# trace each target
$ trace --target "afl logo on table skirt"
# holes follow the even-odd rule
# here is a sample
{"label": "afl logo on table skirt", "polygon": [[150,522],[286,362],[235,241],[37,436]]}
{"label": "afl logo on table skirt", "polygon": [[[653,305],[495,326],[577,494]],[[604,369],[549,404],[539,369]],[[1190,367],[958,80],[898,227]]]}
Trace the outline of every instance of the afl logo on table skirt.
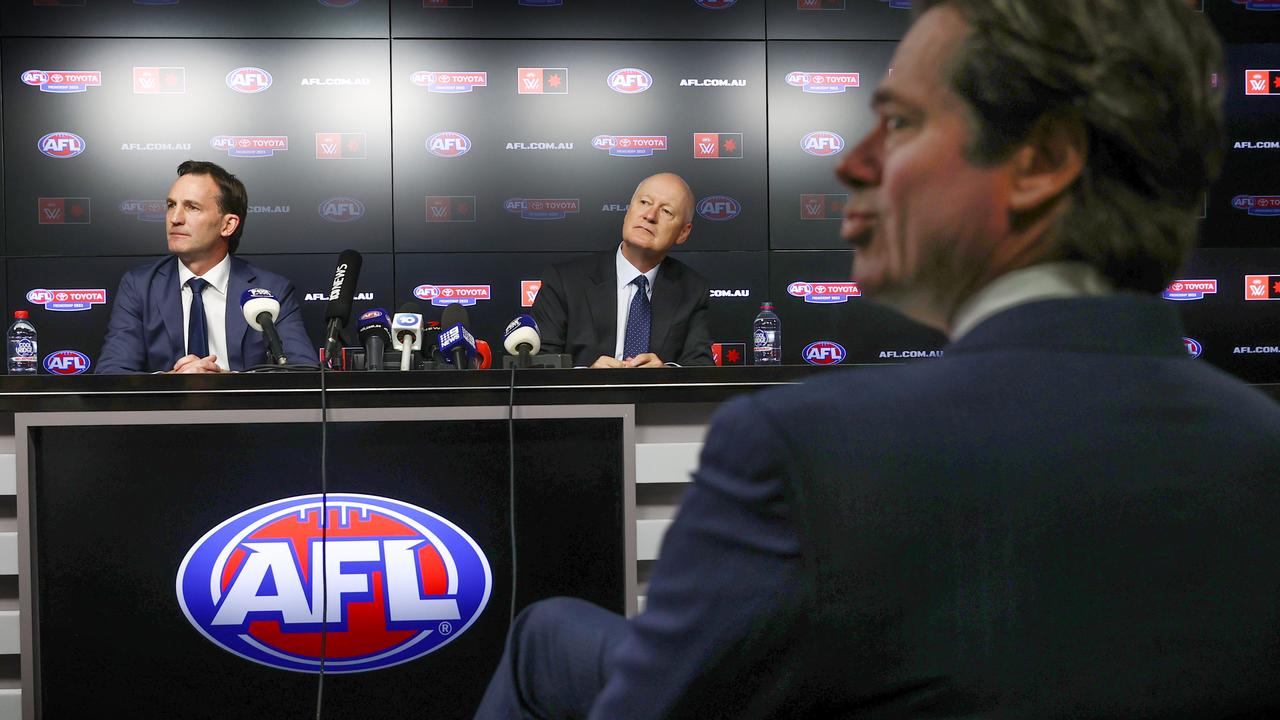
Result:
{"label": "afl logo on table skirt", "polygon": [[177,600],[190,623],[210,641],[247,660],[285,670],[319,673],[322,659],[322,615],[327,615],[328,627],[323,662],[325,673],[352,673],[376,670],[417,659],[447,644],[466,631],[483,612],[492,591],[492,572],[482,549],[461,529],[436,513],[393,499],[368,495],[328,493],[282,499],[246,510],[214,527],[190,549],[179,567],[176,584]]}

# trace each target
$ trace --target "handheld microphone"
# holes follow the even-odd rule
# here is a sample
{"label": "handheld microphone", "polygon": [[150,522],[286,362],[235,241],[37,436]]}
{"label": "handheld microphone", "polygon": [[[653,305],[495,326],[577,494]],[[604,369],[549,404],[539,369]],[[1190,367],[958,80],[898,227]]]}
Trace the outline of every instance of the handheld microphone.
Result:
{"label": "handheld microphone", "polygon": [[381,370],[386,346],[391,343],[390,330],[391,322],[384,308],[374,308],[363,313],[358,320],[359,336],[365,349],[366,365],[366,370]]}
{"label": "handheld microphone", "polygon": [[514,319],[507,327],[504,332],[503,345],[508,354],[518,355],[517,367],[526,368],[531,366],[530,356],[538,353],[541,348],[539,331],[535,320],[529,314],[522,314]]}
{"label": "handheld microphone", "polygon": [[356,291],[356,287],[362,264],[362,257],[357,251],[348,249],[340,254],[333,278],[326,311],[326,320],[327,324],[325,346],[325,358],[336,357],[341,342],[340,331],[346,326],[351,314],[352,302]]}
{"label": "handheld microphone", "polygon": [[277,298],[268,290],[260,288],[250,288],[243,293],[240,300],[244,317],[249,326],[263,334],[268,347],[268,362],[283,366],[288,362],[283,352],[282,344],[274,323],[280,312],[280,304]]}
{"label": "handheld microphone", "polygon": [[442,330],[439,337],[440,350],[446,361],[452,364],[459,370],[470,369],[472,359],[476,357],[476,343],[474,337],[465,327],[468,322],[466,310],[455,304],[450,304],[444,311],[442,318]]}
{"label": "handheld microphone", "polygon": [[443,362],[440,352],[439,345],[439,337],[441,330],[440,322],[434,320],[430,320],[425,323],[423,331],[423,344],[422,351],[425,361],[432,364],[433,369],[437,369],[438,364]]}
{"label": "handheld microphone", "polygon": [[400,370],[410,370],[414,351],[421,349],[423,336],[422,331],[423,320],[419,306],[415,303],[410,302],[403,305],[393,318],[391,335],[393,348],[401,351],[401,357]]}

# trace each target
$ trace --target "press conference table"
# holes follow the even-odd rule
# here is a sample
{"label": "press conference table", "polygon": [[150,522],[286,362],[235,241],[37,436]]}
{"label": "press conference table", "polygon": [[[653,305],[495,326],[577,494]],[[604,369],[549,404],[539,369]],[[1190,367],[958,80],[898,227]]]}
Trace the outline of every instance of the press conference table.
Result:
{"label": "press conference table", "polygon": [[[17,482],[23,718],[57,717],[116,711],[169,717],[301,715],[316,702],[318,675],[280,664],[281,648],[301,647],[321,633],[275,614],[271,635],[245,631],[269,646],[261,653],[221,645],[189,614],[181,576],[202,539],[246,512],[286,500],[337,495],[405,503],[435,514],[465,531],[487,560],[486,603],[439,649],[393,666],[343,674],[336,654],[361,629],[332,621],[326,632],[325,717],[468,717],[500,653],[511,613],[538,599],[562,593],[582,597],[619,612],[635,613],[643,597],[645,575],[697,455],[708,418],[720,402],[737,394],[797,381],[824,368],[784,366],[645,370],[525,370],[329,373],[248,373],[219,376],[136,376],[8,377],[0,381],[0,413],[13,413]],[[355,594],[334,604],[391,612],[389,599]],[[283,596],[286,582],[269,574],[257,595]],[[400,626],[381,620],[373,635],[387,636]],[[370,580],[391,579],[391,565],[369,573]]]}

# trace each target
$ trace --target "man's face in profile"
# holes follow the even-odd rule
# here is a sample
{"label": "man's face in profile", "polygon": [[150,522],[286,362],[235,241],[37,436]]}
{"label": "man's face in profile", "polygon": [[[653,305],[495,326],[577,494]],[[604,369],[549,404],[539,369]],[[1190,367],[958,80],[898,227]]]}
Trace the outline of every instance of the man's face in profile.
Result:
{"label": "man's face in profile", "polygon": [[960,52],[969,27],[958,11],[944,5],[927,12],[914,24],[895,52],[891,72],[877,90],[873,104],[879,122],[846,157],[836,172],[852,189],[840,234],[855,248],[854,277],[870,297],[894,306],[922,322],[944,328],[959,302],[1002,272],[1001,241],[1009,232],[1010,177],[1004,161],[983,168],[970,161],[965,153],[972,137],[970,112],[946,80],[950,62]]}

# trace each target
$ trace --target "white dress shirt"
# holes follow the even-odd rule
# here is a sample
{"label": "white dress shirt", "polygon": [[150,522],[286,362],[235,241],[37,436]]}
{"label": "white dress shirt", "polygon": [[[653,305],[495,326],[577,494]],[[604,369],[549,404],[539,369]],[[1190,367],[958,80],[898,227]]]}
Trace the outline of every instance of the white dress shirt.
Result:
{"label": "white dress shirt", "polygon": [[617,288],[617,321],[616,330],[615,359],[624,360],[623,353],[628,316],[631,303],[634,298],[637,287],[631,283],[640,275],[644,275],[648,280],[647,296],[651,301],[654,284],[660,266],[656,266],[643,274],[622,255],[620,243],[615,258],[616,266]]}
{"label": "white dress shirt", "polygon": [[[230,268],[230,254],[201,277],[210,284],[202,292],[202,298],[206,320],[209,353],[217,357],[217,363],[225,372],[230,370],[227,350],[226,323],[227,294]],[[178,265],[178,278],[182,302],[183,347],[187,347],[191,307],[193,295],[192,289],[185,283],[196,275],[179,260]]]}
{"label": "white dress shirt", "polygon": [[1041,263],[1010,272],[995,279],[966,300],[957,310],[951,324],[950,340],[957,340],[987,318],[1018,305],[1038,300],[1108,295],[1115,291],[1113,285],[1092,266],[1081,261]]}

